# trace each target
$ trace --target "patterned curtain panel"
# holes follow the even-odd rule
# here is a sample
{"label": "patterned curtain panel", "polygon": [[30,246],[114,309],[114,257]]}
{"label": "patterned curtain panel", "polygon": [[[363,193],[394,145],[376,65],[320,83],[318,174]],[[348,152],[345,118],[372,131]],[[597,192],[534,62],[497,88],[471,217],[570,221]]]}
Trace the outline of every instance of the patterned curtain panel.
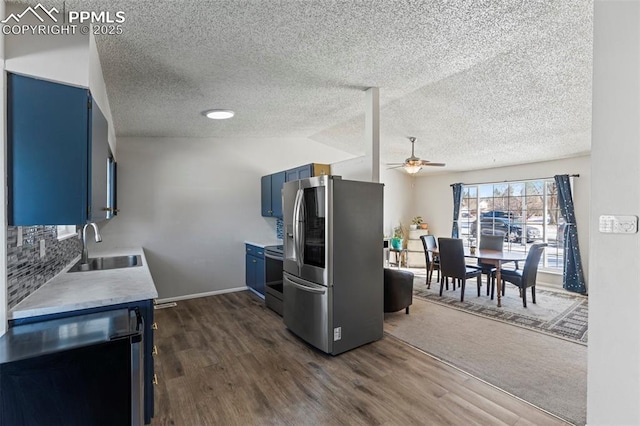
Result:
{"label": "patterned curtain panel", "polygon": [[564,255],[563,288],[569,291],[585,294],[586,288],[580,254],[574,208],[571,192],[570,180],[568,175],[556,175],[554,177],[558,192],[558,201],[561,213],[566,223],[564,231]]}
{"label": "patterned curtain panel", "polygon": [[453,215],[452,238],[459,238],[459,233],[458,220],[460,212],[460,208],[462,200],[462,183],[457,183],[452,185],[453,189],[453,200],[454,202]]}

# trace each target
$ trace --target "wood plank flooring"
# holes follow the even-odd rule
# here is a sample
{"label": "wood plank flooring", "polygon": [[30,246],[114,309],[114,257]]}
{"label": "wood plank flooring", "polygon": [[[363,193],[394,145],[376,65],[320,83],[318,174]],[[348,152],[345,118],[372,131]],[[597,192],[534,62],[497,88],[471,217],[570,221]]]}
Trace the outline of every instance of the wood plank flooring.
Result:
{"label": "wood plank flooring", "polygon": [[156,388],[154,425],[409,425],[560,425],[565,423],[437,360],[388,335],[381,340],[334,357],[326,355],[307,345],[285,328],[280,317],[265,307],[264,302],[247,291],[178,302],[177,307],[157,310],[155,314],[159,329],[154,333],[158,350],[155,365],[159,383]]}

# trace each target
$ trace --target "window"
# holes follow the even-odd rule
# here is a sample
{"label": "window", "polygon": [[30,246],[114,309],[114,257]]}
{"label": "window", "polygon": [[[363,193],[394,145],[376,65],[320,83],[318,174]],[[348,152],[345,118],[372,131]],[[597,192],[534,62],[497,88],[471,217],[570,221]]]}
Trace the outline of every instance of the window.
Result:
{"label": "window", "polygon": [[57,229],[57,239],[60,240],[66,239],[74,236],[77,235],[77,229],[76,225],[60,225],[56,227]]}
{"label": "window", "polygon": [[556,185],[554,179],[539,179],[541,180],[464,185],[459,221],[460,235],[467,245],[478,244],[483,235],[503,235],[505,239],[505,250],[527,252],[530,245],[536,242],[545,242],[549,245],[545,250],[541,267],[551,270],[562,271],[563,267],[564,221],[559,209]]}

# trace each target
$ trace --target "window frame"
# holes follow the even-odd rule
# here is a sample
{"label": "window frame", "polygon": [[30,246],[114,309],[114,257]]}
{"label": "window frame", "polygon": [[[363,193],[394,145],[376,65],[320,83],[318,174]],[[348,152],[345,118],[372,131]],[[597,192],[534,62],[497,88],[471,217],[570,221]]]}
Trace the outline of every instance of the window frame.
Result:
{"label": "window frame", "polygon": [[71,238],[78,235],[77,226],[78,225],[58,225],[56,226],[57,236],[57,240],[60,241]]}
{"label": "window frame", "polygon": [[[564,265],[564,241],[559,237],[561,225],[564,221],[558,203],[557,188],[554,193],[549,193],[550,184],[555,185],[554,178],[531,179],[467,184],[462,184],[462,201],[458,219],[460,234],[466,245],[470,245],[474,239],[477,245],[482,236],[482,211],[493,213],[483,218],[492,219],[492,232],[496,232],[496,222],[510,220],[519,216],[525,219],[515,222],[520,225],[521,234],[527,235],[527,227],[535,227],[540,230],[541,238],[528,242],[528,237],[521,236],[520,240],[512,241],[505,240],[505,251],[523,251],[528,254],[529,247],[535,242],[543,241],[549,244],[543,256],[539,270],[554,274],[562,274]],[[527,196],[542,198],[542,205],[535,209],[541,213],[539,221],[528,221],[527,216]],[[512,187],[522,186],[520,194],[514,195],[514,200],[518,203],[517,198],[521,198],[521,208],[517,211],[512,209],[510,195],[505,196],[507,208],[496,208],[496,204],[504,207],[505,195],[496,195],[502,190],[510,194]],[[527,194],[527,188],[541,188],[542,194]],[[486,209],[482,207],[484,201],[490,199],[491,207]],[[487,186],[491,186],[492,195],[486,196]],[[552,201],[551,197],[555,197],[555,205]],[[481,196],[484,190],[485,196]],[[478,224],[480,229],[477,233]],[[573,192],[573,183],[571,187]]]}

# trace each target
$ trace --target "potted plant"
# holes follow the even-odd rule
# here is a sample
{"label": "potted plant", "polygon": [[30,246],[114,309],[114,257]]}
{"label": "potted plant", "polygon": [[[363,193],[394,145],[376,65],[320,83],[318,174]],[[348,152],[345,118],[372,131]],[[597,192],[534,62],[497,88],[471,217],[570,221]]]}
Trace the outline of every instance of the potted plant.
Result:
{"label": "potted plant", "polygon": [[402,225],[400,222],[399,226],[395,227],[393,230],[393,236],[391,239],[391,244],[392,248],[397,250],[401,250],[403,245],[403,239],[404,233]]}
{"label": "potted plant", "polygon": [[421,216],[417,216],[412,219],[412,224],[410,225],[410,229],[413,230],[419,229],[418,228],[422,222],[422,218]]}

